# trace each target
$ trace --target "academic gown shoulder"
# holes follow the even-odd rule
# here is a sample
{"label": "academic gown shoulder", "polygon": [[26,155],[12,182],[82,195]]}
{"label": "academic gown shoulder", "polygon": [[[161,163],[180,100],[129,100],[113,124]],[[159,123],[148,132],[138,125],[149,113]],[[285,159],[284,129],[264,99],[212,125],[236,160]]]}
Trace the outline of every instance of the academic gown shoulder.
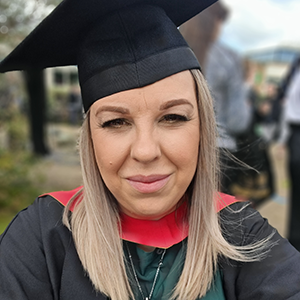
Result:
{"label": "academic gown shoulder", "polygon": [[[90,281],[83,269],[77,254],[71,234],[67,228],[62,224],[62,215],[64,206],[50,196],[45,196],[37,199],[34,204],[19,213],[10,224],[0,238],[0,300],[83,300],[107,299],[103,294],[96,294]],[[227,300],[247,300],[260,299],[293,300],[300,299],[300,254],[284,239],[276,232],[271,241],[276,244],[265,259],[261,262],[249,263],[240,263],[220,259],[220,266],[223,277],[223,287]],[[230,242],[241,245],[268,237],[274,229],[255,211],[248,207],[237,213],[231,213],[240,209],[245,204],[235,203],[220,212],[224,234]]]}

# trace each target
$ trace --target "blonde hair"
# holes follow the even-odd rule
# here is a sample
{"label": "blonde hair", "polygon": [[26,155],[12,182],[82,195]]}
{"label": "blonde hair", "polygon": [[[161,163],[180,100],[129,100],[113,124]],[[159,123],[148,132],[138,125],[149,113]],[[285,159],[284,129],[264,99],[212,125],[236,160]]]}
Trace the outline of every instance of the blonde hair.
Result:
{"label": "blonde hair", "polygon": [[[216,145],[216,127],[212,100],[204,78],[199,70],[191,70],[196,84],[200,125],[200,139],[198,165],[196,172],[190,187],[189,212],[189,236],[187,244],[185,264],[181,275],[172,295],[171,299],[180,299],[193,300],[203,297],[211,287],[217,267],[218,258],[222,256],[239,261],[251,261],[260,259],[261,255],[257,255],[257,249],[264,248],[265,240],[248,246],[239,247],[229,244],[223,237],[214,201],[218,187],[218,149]],[[79,144],[84,186],[81,201],[77,201],[72,216],[69,215],[69,208],[72,202],[66,207],[64,214],[64,223],[72,232],[78,254],[84,268],[87,272],[96,290],[108,296],[113,300],[122,300],[134,298],[126,272],[123,250],[123,243],[119,236],[119,219],[118,206],[116,201],[103,182],[95,160],[89,125],[89,115],[83,123]]]}

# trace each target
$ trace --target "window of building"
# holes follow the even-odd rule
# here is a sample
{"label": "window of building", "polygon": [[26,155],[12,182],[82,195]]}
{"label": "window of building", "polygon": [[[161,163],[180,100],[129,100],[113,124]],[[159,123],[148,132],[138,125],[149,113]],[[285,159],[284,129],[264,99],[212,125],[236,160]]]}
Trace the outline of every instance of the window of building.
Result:
{"label": "window of building", "polygon": [[71,72],[70,75],[70,83],[71,85],[78,84],[78,73],[76,72]]}
{"label": "window of building", "polygon": [[63,80],[63,73],[60,71],[55,71],[54,74],[54,83],[57,85],[62,85],[64,83]]}

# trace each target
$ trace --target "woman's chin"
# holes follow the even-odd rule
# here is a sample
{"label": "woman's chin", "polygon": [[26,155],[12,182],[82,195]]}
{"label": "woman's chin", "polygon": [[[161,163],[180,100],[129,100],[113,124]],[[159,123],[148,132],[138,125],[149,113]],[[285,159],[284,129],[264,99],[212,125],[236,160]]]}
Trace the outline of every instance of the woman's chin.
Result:
{"label": "woman's chin", "polygon": [[170,213],[175,210],[176,206],[168,209],[160,208],[153,208],[153,206],[149,207],[143,207],[133,210],[122,209],[122,212],[131,217],[136,219],[147,220],[158,220],[162,218]]}

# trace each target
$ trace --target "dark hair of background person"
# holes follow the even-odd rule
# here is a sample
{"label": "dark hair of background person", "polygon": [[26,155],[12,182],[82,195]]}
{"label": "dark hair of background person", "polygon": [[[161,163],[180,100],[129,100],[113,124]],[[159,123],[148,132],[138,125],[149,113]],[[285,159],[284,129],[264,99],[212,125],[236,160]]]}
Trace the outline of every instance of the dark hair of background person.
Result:
{"label": "dark hair of background person", "polygon": [[206,54],[210,47],[217,37],[218,33],[216,31],[218,23],[222,23],[226,21],[229,15],[229,11],[227,7],[221,2],[217,2],[205,10],[180,26],[180,31],[189,45],[193,50],[202,68],[203,73],[205,73],[204,67],[205,63]]}

